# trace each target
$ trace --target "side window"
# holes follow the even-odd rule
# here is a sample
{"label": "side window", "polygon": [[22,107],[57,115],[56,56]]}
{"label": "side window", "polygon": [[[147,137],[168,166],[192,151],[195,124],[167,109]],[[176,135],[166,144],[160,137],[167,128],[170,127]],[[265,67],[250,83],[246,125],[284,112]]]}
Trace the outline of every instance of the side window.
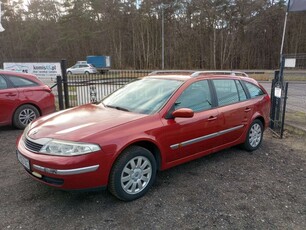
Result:
{"label": "side window", "polygon": [[257,86],[251,83],[247,82],[244,81],[244,83],[246,86],[250,94],[251,98],[255,98],[256,97],[264,94],[264,92]]}
{"label": "side window", "polygon": [[30,80],[15,76],[7,76],[11,82],[12,82],[15,87],[25,87],[36,86],[39,85],[35,82],[31,81]]}
{"label": "side window", "polygon": [[214,85],[216,90],[218,102],[219,107],[220,106],[222,106],[234,103],[239,102],[239,96],[236,85],[235,81],[230,79],[220,79],[216,80],[213,80]]}
{"label": "side window", "polygon": [[0,77],[0,90],[3,89],[9,88],[8,87],[6,80],[1,76]]}
{"label": "side window", "polygon": [[240,81],[236,80],[235,80],[238,92],[239,100],[242,101],[247,100],[247,97],[245,92],[242,86]]}
{"label": "side window", "polygon": [[177,100],[175,103],[175,109],[184,108],[189,108],[196,112],[199,111],[206,110],[211,108],[211,99],[209,87],[207,80],[203,80],[205,81],[199,81],[192,84],[186,89],[185,90]]}

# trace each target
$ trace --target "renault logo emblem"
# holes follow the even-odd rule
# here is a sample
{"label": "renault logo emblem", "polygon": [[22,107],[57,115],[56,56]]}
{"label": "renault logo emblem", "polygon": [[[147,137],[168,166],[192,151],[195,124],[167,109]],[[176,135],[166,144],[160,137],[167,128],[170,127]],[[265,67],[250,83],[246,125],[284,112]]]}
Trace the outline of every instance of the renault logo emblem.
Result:
{"label": "renault logo emblem", "polygon": [[34,135],[38,133],[38,130],[36,129],[32,131],[31,135]]}

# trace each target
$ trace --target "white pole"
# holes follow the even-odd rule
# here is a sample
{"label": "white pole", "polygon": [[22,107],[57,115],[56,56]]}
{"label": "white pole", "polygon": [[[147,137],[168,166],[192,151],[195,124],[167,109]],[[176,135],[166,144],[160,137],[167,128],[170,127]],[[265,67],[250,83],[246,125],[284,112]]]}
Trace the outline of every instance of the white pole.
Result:
{"label": "white pole", "polygon": [[290,4],[290,0],[288,0],[288,3],[285,17],[283,31],[281,46],[280,53],[280,63],[279,80],[281,82],[283,82],[283,77],[284,65],[284,61],[285,61],[283,57],[284,40],[285,40],[286,29],[288,16]]}
{"label": "white pole", "polygon": [[283,51],[285,37],[287,22],[288,15],[288,11],[287,10],[285,17],[284,25],[283,30],[282,40],[281,45],[280,55],[280,59],[282,59]]}
{"label": "white pole", "polygon": [[2,4],[0,1],[0,32],[6,31],[5,30],[2,25],[1,22],[1,4]]}
{"label": "white pole", "polygon": [[287,21],[289,10],[290,4],[290,0],[288,2],[288,4],[285,17],[283,31],[281,46],[280,55],[280,62],[282,62],[283,50],[285,37],[286,31]]}

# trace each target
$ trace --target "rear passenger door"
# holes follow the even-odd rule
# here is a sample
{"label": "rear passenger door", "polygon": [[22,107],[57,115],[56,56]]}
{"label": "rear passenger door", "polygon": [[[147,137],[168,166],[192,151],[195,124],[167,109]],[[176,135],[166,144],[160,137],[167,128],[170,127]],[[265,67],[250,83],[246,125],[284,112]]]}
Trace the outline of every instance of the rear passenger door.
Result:
{"label": "rear passenger door", "polygon": [[228,144],[233,142],[240,138],[243,133],[248,126],[250,121],[253,109],[252,102],[247,98],[247,94],[244,89],[240,81],[233,79],[215,79],[212,80],[215,90],[217,103],[219,114],[223,117],[222,121],[221,128],[219,132],[220,143],[224,144]]}

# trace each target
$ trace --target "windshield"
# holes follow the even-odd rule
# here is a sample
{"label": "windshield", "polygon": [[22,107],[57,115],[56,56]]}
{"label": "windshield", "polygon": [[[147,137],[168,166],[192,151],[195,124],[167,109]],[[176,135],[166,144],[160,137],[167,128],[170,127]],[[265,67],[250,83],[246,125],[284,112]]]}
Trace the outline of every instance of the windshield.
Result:
{"label": "windshield", "polygon": [[102,102],[105,106],[121,110],[133,112],[138,113],[148,114],[152,114],[156,112],[166,103],[169,98],[173,93],[183,82],[177,80],[157,79],[142,79],[131,83],[121,88],[103,100]]}

